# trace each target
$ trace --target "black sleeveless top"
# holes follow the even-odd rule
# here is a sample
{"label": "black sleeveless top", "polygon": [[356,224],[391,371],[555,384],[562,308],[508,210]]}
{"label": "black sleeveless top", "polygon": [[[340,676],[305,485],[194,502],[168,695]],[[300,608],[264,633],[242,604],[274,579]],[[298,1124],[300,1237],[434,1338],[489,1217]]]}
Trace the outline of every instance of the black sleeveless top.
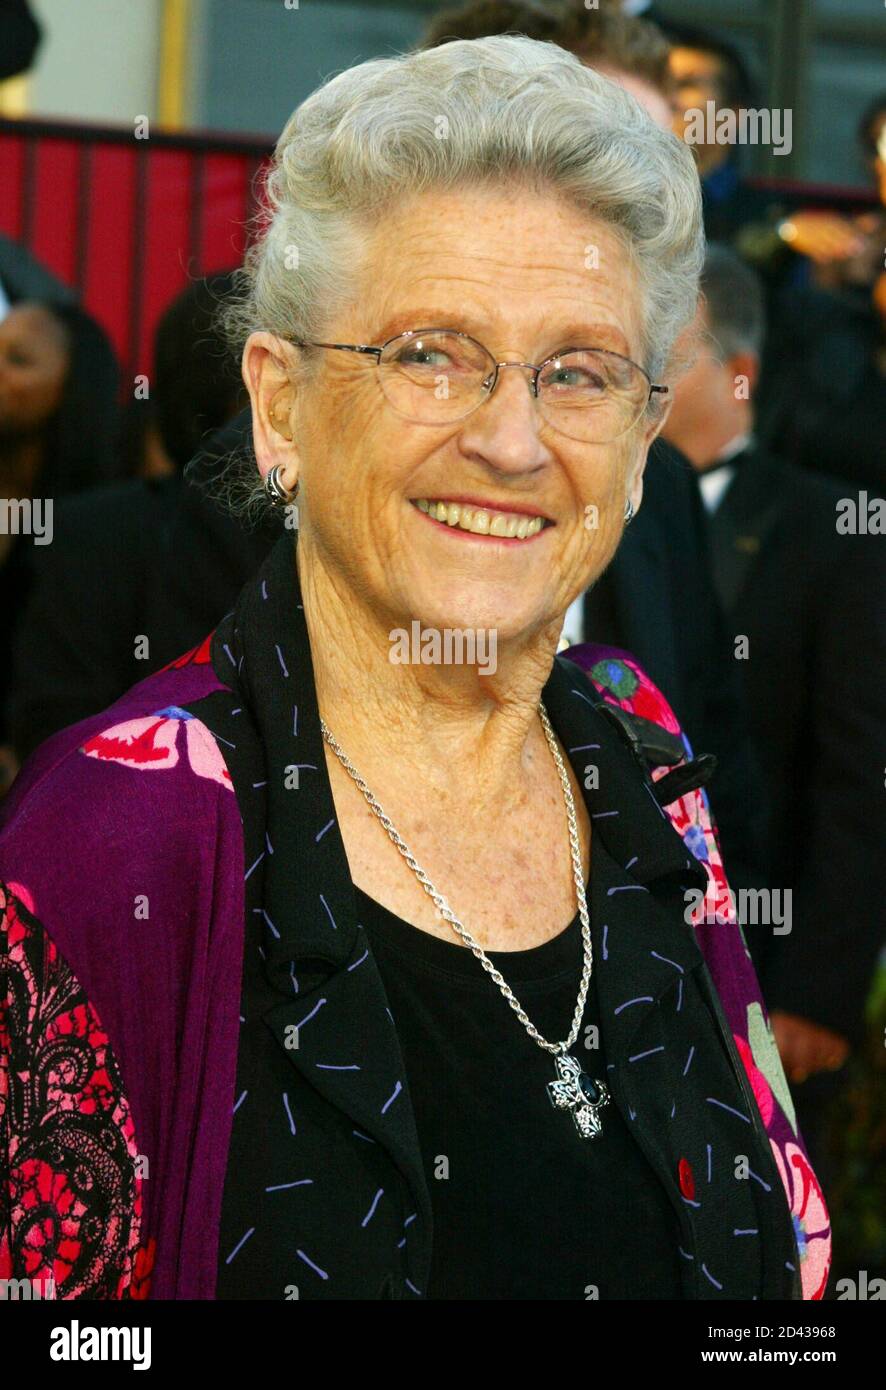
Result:
{"label": "black sleeveless top", "polygon": [[[613,1099],[600,1111],[602,1130],[593,1140],[581,1137],[571,1115],[552,1106],[546,1087],[555,1077],[554,1057],[535,1043],[478,959],[463,945],[433,937],[398,917],[357,889],[357,908],[382,977],[400,1041],[433,1210],[433,1250],[429,1299],[681,1299],[677,1223],[668,1196],[640,1150]],[[581,926],[577,916],[566,929],[536,949],[487,953],[542,1036],[553,1042],[567,1037],[576,1005],[582,965]],[[599,1045],[599,1021],[593,973],[580,1032],[572,1051],[592,1079],[607,1080],[605,1058]]]}

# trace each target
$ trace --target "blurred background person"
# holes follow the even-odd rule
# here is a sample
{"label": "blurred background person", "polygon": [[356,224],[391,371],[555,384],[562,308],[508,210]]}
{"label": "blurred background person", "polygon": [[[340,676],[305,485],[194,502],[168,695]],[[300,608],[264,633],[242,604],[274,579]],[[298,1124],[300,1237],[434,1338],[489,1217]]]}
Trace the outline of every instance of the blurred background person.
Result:
{"label": "blurred background person", "polygon": [[881,94],[863,111],[858,128],[858,141],[866,165],[871,172],[881,206],[881,210],[850,215],[833,209],[800,207],[779,223],[778,234],[793,253],[808,258],[812,264],[809,281],[823,289],[838,289],[845,284],[870,283],[882,269],[880,248],[886,214],[882,209],[886,207],[886,144],[883,137],[886,126],[886,94]]}
{"label": "blurred background person", "polygon": [[581,0],[469,0],[461,5],[446,6],[430,21],[421,46],[430,49],[453,39],[473,39],[513,32],[542,41],[557,43],[631,93],[661,127],[667,128],[672,122],[675,88],[669,64],[669,44],[654,25],[623,12],[619,0],[603,0],[591,9]]}
{"label": "blurred background person", "polygon": [[[693,127],[699,114],[711,105],[716,118],[724,110],[741,118],[741,113],[761,106],[758,84],[736,44],[703,28],[679,23],[660,16],[658,23],[671,46],[669,60],[674,87],[674,132],[689,140],[696,155],[703,192],[707,238],[730,244],[764,276],[764,288],[774,293],[788,285],[816,283],[827,289],[844,270],[870,263],[873,242],[879,244],[879,220],[866,214],[853,215],[828,207],[804,206],[802,191],[769,188],[749,180],[740,144],[697,141]],[[870,127],[874,112],[869,110],[863,123],[865,152],[869,159]],[[705,123],[705,134],[717,127]]]}
{"label": "blurred background person", "polygon": [[[737,237],[747,225],[767,217],[772,195],[751,185],[742,169],[740,147],[734,144],[700,141],[693,138],[694,113],[707,111],[710,102],[717,118],[723,110],[739,116],[743,110],[757,106],[754,81],[743,57],[735,45],[696,26],[681,25],[662,18],[663,34],[670,44],[669,61],[675,92],[673,129],[681,139],[688,139],[695,155],[702,186],[706,236],[726,240]],[[716,124],[705,121],[705,133]]]}
{"label": "blurred background person", "polygon": [[784,288],[771,306],[772,320],[764,357],[765,371],[759,407],[761,440],[807,470],[843,476],[880,497],[886,496],[886,272],[883,261],[886,238],[886,96],[870,105],[859,126],[860,143],[877,189],[879,209],[853,218],[832,215],[823,219],[823,229],[813,226],[808,239],[805,230],[820,217],[792,214],[788,224],[798,229],[789,241],[814,259],[814,283]]}
{"label": "blurred background person", "polygon": [[[0,493],[4,521],[0,531],[0,787],[8,784],[16,769],[6,710],[12,679],[12,647],[15,630],[22,616],[38,556],[51,551],[54,538],[56,501],[114,476],[116,465],[116,402],[119,368],[105,333],[88,314],[76,307],[22,300],[11,308],[0,321]],[[40,545],[33,534],[25,534],[27,511],[38,499],[45,513],[46,536]]]}
{"label": "blurred background person", "polygon": [[155,331],[149,395],[130,401],[122,441],[126,472],[131,476],[147,479],[176,478],[180,481],[185,465],[198,454],[209,436],[229,419],[246,395],[236,368],[222,350],[215,323],[216,312],[233,287],[234,271],[217,271],[194,280],[164,309]]}
{"label": "blurred background person", "polygon": [[788,1077],[795,1085],[801,1128],[818,1154],[820,1177],[827,1183],[828,1166],[820,1145],[826,1104],[840,1086],[839,1070],[862,1036],[864,1007],[883,937],[886,884],[881,750],[886,717],[886,555],[880,535],[845,533],[839,522],[852,488],[844,481],[813,476],[760,447],[754,436],[754,402],[764,330],[763,292],[757,276],[729,248],[708,247],[698,325],[703,334],[695,365],[679,383],[664,432],[692,462],[709,517],[714,582],[729,619],[758,753],[774,807],[766,873],[771,888],[792,893],[789,933],[778,935],[769,925],[745,926]]}
{"label": "blurred background person", "polygon": [[[37,554],[31,598],[19,624],[14,655],[10,721],[15,749],[21,760],[52,733],[106,706],[135,683],[191,646],[169,606],[169,574],[182,564],[187,568],[194,556],[175,551],[168,534],[180,500],[183,467],[198,451],[204,439],[236,413],[247,396],[242,380],[216,329],[215,314],[232,287],[233,273],[224,271],[196,280],[167,308],[157,327],[147,420],[154,452],[141,476],[84,493],[56,508],[54,543]],[[192,549],[212,544],[212,538],[197,526],[187,543]],[[221,599],[211,623],[201,624],[197,642],[224,613],[226,601]]]}

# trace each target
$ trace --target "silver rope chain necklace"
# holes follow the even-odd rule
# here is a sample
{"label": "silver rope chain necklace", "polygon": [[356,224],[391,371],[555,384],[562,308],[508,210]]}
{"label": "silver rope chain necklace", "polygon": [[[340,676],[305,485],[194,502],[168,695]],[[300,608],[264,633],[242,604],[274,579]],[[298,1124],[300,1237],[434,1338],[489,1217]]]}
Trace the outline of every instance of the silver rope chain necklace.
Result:
{"label": "silver rope chain necklace", "polygon": [[545,1086],[554,1108],[571,1111],[577,1132],[584,1138],[594,1138],[601,1131],[600,1110],[609,1103],[609,1092],[604,1083],[591,1079],[570,1051],[577,1039],[585,1006],[593,964],[593,949],[583,876],[575,806],[569,779],[546,712],[540,700],[538,708],[546,739],[557,768],[566,807],[573,875],[582,930],[583,966],[578,998],[568,1038],[558,1043],[549,1042],[535,1028],[499,971],[457,917],[421,867],[385,812],[322,719],[320,725],[324,738],[363,796],[388,835],[445,921],[456,931],[494,981],[534,1042],[543,1049],[555,1055],[555,1080]]}

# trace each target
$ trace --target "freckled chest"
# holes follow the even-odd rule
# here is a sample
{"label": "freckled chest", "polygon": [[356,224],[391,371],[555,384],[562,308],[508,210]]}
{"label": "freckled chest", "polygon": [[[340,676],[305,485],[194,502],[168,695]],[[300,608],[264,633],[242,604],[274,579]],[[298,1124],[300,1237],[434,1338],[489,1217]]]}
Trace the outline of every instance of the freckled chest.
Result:
{"label": "freckled chest", "polygon": [[[555,773],[509,814],[496,814],[493,807],[474,815],[442,808],[431,816],[415,796],[397,798],[395,792],[378,798],[421,867],[474,938],[487,950],[526,950],[559,933],[575,915],[577,907],[563,794]],[[340,767],[329,766],[340,829],[353,881],[367,894],[412,925],[448,941],[459,942],[458,933],[440,917],[435,905],[360,794]],[[580,790],[570,771],[585,878],[590,854],[590,823]]]}

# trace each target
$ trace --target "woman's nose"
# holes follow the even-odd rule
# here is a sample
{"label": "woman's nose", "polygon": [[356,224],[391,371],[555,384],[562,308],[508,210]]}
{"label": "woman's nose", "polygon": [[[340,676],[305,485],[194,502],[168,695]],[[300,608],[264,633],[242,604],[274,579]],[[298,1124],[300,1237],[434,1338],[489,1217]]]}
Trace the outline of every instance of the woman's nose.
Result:
{"label": "woman's nose", "polygon": [[521,363],[505,363],[500,366],[494,389],[464,422],[461,434],[463,449],[482,455],[498,471],[517,473],[531,472],[544,464],[549,456],[549,450],[540,437],[542,421],[533,387],[533,366]]}

